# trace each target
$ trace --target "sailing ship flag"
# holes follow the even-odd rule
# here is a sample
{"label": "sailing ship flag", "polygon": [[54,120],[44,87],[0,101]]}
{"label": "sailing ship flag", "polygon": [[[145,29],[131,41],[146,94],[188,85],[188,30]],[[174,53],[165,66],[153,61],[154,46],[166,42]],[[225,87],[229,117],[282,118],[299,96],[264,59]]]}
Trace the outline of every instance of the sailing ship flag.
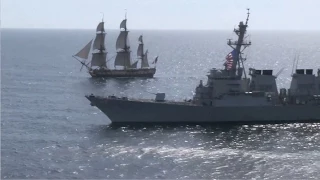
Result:
{"label": "sailing ship flag", "polygon": [[233,50],[233,51],[229,53],[226,57],[226,62],[223,64],[225,65],[227,70],[230,70],[232,68],[233,62],[233,58],[235,57],[236,51],[237,50]]}
{"label": "sailing ship flag", "polygon": [[158,60],[158,55],[153,62],[152,63],[152,64],[156,64]]}

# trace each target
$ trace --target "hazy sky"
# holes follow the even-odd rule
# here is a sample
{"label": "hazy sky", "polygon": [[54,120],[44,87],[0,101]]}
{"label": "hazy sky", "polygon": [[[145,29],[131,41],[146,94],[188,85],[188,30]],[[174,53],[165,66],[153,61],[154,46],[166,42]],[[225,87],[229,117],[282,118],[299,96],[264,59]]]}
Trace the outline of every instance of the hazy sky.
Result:
{"label": "hazy sky", "polygon": [[121,21],[124,17],[125,9],[127,9],[128,24],[128,28],[133,29],[225,29],[230,30],[241,20],[245,21],[246,15],[246,8],[250,8],[251,12],[251,16],[249,21],[250,29],[276,29],[284,30],[288,29],[297,30],[320,30],[320,0],[1,0],[1,26],[4,28],[49,28],[84,29],[94,29],[103,16],[100,12],[104,12],[105,27],[108,29],[118,29]]}

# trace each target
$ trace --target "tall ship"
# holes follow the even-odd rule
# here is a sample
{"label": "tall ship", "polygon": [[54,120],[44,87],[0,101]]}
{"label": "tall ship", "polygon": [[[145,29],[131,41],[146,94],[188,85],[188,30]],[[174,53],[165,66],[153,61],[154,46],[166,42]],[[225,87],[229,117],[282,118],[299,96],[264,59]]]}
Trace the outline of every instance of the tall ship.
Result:
{"label": "tall ship", "polygon": [[[127,17],[121,22],[120,27],[120,33],[117,39],[116,44],[116,55],[114,61],[114,68],[110,68],[107,64],[113,59],[107,59],[107,52],[105,44],[105,39],[106,33],[104,27],[104,23],[103,19],[98,25],[96,29],[96,38],[91,40],[76,54],[72,56],[79,61],[82,65],[80,71],[84,65],[87,69],[89,74],[93,77],[143,77],[152,78],[156,72],[156,64],[158,60],[158,55],[152,63],[153,67],[150,66],[148,60],[148,50],[144,51],[143,35],[138,38],[139,45],[137,51],[137,57],[135,61],[131,56],[131,51],[128,38],[129,32],[127,28]],[[141,66],[139,68],[137,63],[140,61]],[[91,59],[89,56],[91,51]]]}
{"label": "tall ship", "polygon": [[320,122],[320,68],[315,75],[312,69],[296,69],[292,76],[291,84],[289,89],[282,88],[278,91],[276,80],[277,76],[269,69],[265,70],[250,68],[248,74],[245,71],[243,54],[244,50],[250,46],[251,42],[246,40],[245,35],[247,30],[249,17],[249,8],[245,24],[241,21],[238,26],[234,31],[238,38],[236,41],[228,40],[227,44],[232,48],[231,52],[227,54],[223,69],[212,68],[207,76],[208,79],[205,85],[201,79],[199,84],[195,89],[195,94],[192,99],[179,102],[165,100],[165,93],[155,93],[155,99],[153,100],[111,96],[103,97],[97,96],[93,94],[85,96],[93,105],[100,109],[114,123],[152,123],[194,123],[198,124],[203,123],[238,123],[242,124],[249,123],[280,123],[303,122]]}

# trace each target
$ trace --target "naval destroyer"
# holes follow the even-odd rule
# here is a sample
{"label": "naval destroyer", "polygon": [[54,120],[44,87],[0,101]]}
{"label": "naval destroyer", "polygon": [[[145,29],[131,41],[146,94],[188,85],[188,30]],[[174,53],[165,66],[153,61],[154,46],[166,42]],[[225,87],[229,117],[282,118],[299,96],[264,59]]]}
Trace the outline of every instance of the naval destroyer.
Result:
{"label": "naval destroyer", "polygon": [[[156,72],[156,64],[158,60],[158,56],[153,60],[154,67],[150,67],[148,60],[148,50],[144,51],[144,46],[142,34],[138,39],[139,45],[137,51],[137,59],[133,60],[131,57],[131,51],[129,43],[128,36],[129,32],[127,28],[127,17],[121,22],[120,27],[120,33],[117,39],[116,44],[116,51],[117,53],[114,60],[114,68],[110,68],[107,64],[111,59],[107,60],[107,53],[105,45],[105,37],[106,33],[105,31],[103,18],[96,28],[96,36],[94,40],[93,39],[87,44],[77,53],[73,57],[79,61],[82,65],[80,70],[85,66],[92,77],[132,77],[143,77],[152,78]],[[91,61],[87,62],[89,55],[90,51],[92,51]],[[141,61],[141,67],[137,66],[139,61]]]}
{"label": "naval destroyer", "polygon": [[243,50],[250,46],[251,42],[246,40],[245,36],[248,25],[249,15],[249,8],[246,23],[240,22],[237,29],[233,29],[239,40],[234,41],[228,40],[227,44],[233,49],[226,57],[223,69],[212,68],[208,75],[208,79],[206,85],[201,81],[195,90],[195,94],[192,99],[179,102],[169,101],[165,100],[165,93],[156,93],[155,100],[139,99],[134,99],[126,97],[118,97],[114,96],[102,97],[91,94],[85,97],[95,106],[108,116],[112,123],[120,123],[122,124],[133,123],[221,123],[279,123],[320,121],[320,69],[314,74],[312,69],[296,69],[292,76],[291,84],[289,89],[281,88],[279,93],[276,82],[277,75],[273,75],[273,70],[262,70],[250,68],[247,76],[244,66]]}

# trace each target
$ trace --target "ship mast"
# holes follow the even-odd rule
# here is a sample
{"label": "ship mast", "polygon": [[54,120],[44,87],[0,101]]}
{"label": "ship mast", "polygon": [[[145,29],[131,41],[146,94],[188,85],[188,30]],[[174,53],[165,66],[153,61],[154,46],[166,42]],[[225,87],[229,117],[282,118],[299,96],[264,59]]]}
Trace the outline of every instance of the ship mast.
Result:
{"label": "ship mast", "polygon": [[92,50],[98,50],[98,52],[93,52],[92,55],[91,63],[91,67],[94,66],[103,67],[107,68],[106,60],[107,56],[107,53],[105,45],[105,37],[106,33],[104,27],[104,16],[103,14],[102,20],[98,25],[96,29],[96,35],[95,39],[93,43]]}
{"label": "ship mast", "polygon": [[[98,49],[100,53],[104,53],[102,52],[106,50],[104,43],[105,37],[104,21],[104,15],[102,12],[102,18],[101,22],[98,26],[96,30],[97,31],[96,34],[99,35],[95,38],[100,38],[99,41],[100,41],[99,44],[100,45],[99,49]],[[103,37],[98,37],[101,36]]]}
{"label": "ship mast", "polygon": [[114,66],[121,66],[125,69],[129,67],[130,69],[131,65],[131,60],[130,55],[131,51],[130,50],[130,46],[128,43],[128,35],[129,31],[127,29],[127,24],[126,26],[127,20],[127,13],[125,13],[125,19],[121,22],[120,27],[120,33],[117,39],[116,46],[117,53]]}
{"label": "ship mast", "polygon": [[[125,24],[124,29],[125,33],[126,31],[125,36],[125,40],[126,38],[125,45],[125,49],[124,49],[127,53],[129,48],[127,45],[127,41],[128,35],[127,27]],[[127,12],[125,9],[125,19],[124,20],[126,24],[127,18]]]}
{"label": "ship mast", "polygon": [[[94,66],[102,67],[107,68],[106,60],[107,56],[107,52],[105,46],[105,35],[106,35],[104,27],[104,16],[103,14],[102,20],[97,26],[96,31],[96,35],[94,39],[93,41],[93,39],[83,48],[76,54],[73,57],[77,59],[82,65],[80,71],[84,65],[85,66],[89,69],[90,69]],[[91,61],[88,63],[84,62],[89,59],[88,58],[91,49],[92,53]],[[78,57],[85,60],[83,61],[82,61],[76,58],[77,57]],[[90,67],[87,65],[91,64]]]}
{"label": "ship mast", "polygon": [[[144,52],[143,54],[144,50],[143,35],[141,35],[138,40],[139,41],[138,51],[137,53],[139,57],[140,55],[142,60],[144,56]],[[140,48],[141,46],[141,49],[139,49]]]}
{"label": "ship mast", "polygon": [[[250,13],[249,10],[250,10],[248,7],[247,18],[245,24],[241,21],[238,26],[238,29],[234,29],[235,34],[238,36],[238,40],[236,41],[232,41],[230,38],[227,43],[235,52],[234,54],[232,66],[233,67],[229,70],[231,73],[230,75],[235,77],[237,76],[241,78],[242,74],[242,69],[244,69],[243,60],[244,60],[241,55],[244,50],[249,46],[251,45],[251,41],[247,42],[243,39],[245,38],[244,35],[246,34],[246,30],[248,26],[248,22]],[[237,72],[238,69],[238,74]],[[243,46],[243,50],[242,48]]]}
{"label": "ship mast", "polygon": [[[137,51],[138,60],[139,58],[141,61],[141,68],[147,68],[149,67],[148,58],[147,53],[148,55],[148,50],[146,50],[145,54],[144,52],[144,48],[143,37],[141,34],[138,40],[139,42],[138,48]],[[136,64],[138,62],[137,60]]]}

